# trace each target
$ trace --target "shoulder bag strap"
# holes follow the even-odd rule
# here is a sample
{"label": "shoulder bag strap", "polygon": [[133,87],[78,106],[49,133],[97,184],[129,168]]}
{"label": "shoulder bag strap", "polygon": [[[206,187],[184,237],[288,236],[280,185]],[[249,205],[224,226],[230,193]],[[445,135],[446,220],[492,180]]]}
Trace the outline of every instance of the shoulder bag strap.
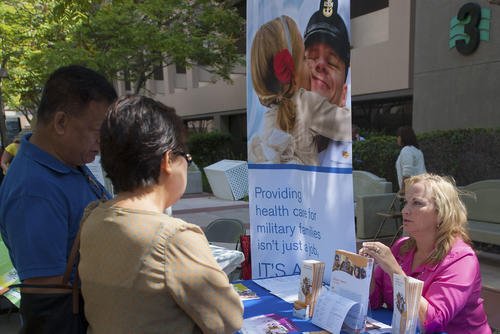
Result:
{"label": "shoulder bag strap", "polygon": [[73,268],[76,263],[76,267],[75,274],[72,286],[73,304],[73,313],[78,315],[79,311],[79,304],[80,284],[78,267],[79,257],[80,237],[83,224],[93,210],[97,207],[100,202],[101,201],[97,200],[89,204],[85,210],[81,220],[79,229],[74,241],[72,247],[70,254],[67,261],[66,270],[63,277],[62,285],[68,285]]}
{"label": "shoulder bag strap", "polygon": [[72,289],[72,287],[68,285],[60,284],[45,284],[41,285],[35,284],[17,283],[19,284],[15,284],[9,285],[7,289],[6,287],[4,292],[10,289],[19,288],[29,288],[48,289]]}

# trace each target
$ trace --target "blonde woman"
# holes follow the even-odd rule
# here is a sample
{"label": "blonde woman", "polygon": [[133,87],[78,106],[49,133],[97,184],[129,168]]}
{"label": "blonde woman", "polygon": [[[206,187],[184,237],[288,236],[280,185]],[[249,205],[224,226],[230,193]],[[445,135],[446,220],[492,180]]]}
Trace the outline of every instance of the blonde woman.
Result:
{"label": "blonde woman", "polygon": [[345,141],[351,141],[351,131],[350,126],[351,120],[350,111],[332,104],[319,94],[305,90],[301,87],[308,89],[310,85],[310,76],[304,62],[304,43],[300,32],[294,20],[287,16],[281,16],[262,25],[256,33],[251,48],[251,71],[253,87],[262,105],[269,107],[264,116],[264,125],[261,133],[251,139],[249,154],[249,160],[253,162],[291,163],[310,165],[318,165],[318,152],[314,139],[318,134],[331,139]]}
{"label": "blonde woman", "polygon": [[394,273],[409,276],[425,281],[418,310],[421,327],[428,333],[438,332],[457,333],[491,333],[483,306],[483,300],[480,296],[481,290],[481,277],[478,260],[473,249],[466,229],[467,221],[467,211],[459,196],[459,192],[452,180],[434,174],[422,174],[405,180],[405,197],[406,203],[402,211],[404,231],[410,236],[398,240],[391,249],[379,242],[364,242],[360,253],[373,257],[378,265],[373,274],[370,296],[370,304],[372,308],[378,308],[385,302],[391,309],[393,305],[393,294],[392,277]]}

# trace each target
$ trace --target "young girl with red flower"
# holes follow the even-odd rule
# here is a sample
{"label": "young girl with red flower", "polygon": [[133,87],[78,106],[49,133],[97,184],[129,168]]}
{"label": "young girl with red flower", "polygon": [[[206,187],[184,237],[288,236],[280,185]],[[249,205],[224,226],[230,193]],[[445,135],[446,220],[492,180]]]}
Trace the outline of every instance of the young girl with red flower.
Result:
{"label": "young girl with red flower", "polygon": [[260,132],[251,139],[249,154],[249,160],[253,162],[288,163],[311,165],[319,165],[318,154],[314,139],[317,134],[337,141],[351,141],[350,125],[351,121],[351,115],[349,110],[332,104],[319,94],[305,90],[310,88],[310,76],[307,67],[304,62],[304,43],[300,32],[295,22],[292,18],[283,15],[262,25],[256,33],[251,48],[251,72],[253,87],[262,105],[269,107],[264,116],[264,125]]}

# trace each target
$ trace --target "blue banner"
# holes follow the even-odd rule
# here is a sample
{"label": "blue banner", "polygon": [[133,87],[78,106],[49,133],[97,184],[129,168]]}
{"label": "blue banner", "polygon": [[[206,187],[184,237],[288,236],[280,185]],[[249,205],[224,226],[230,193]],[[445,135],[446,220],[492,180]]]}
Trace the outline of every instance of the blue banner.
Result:
{"label": "blue banner", "polygon": [[255,0],[247,2],[247,102],[250,221],[253,278],[275,277],[300,273],[300,265],[303,259],[316,259],[326,262],[324,282],[329,282],[335,250],[339,248],[355,252],[355,235],[352,178],[352,146],[350,96],[350,0],[337,1],[285,0]]}

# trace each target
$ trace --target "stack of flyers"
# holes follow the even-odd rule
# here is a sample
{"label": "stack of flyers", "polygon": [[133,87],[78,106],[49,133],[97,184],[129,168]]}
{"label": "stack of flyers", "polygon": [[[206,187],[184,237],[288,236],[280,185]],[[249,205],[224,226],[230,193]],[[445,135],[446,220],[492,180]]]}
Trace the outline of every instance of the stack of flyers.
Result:
{"label": "stack of flyers", "polygon": [[415,333],[418,322],[418,309],[423,287],[423,281],[414,278],[396,274],[393,275],[394,293],[393,291],[394,305],[392,323],[393,333],[403,334],[406,333]]}
{"label": "stack of flyers", "polygon": [[302,262],[300,281],[300,286],[298,296],[298,300],[306,305],[309,305],[309,317],[313,317],[315,303],[322,287],[323,275],[324,275],[325,263],[321,261],[309,259]]}

